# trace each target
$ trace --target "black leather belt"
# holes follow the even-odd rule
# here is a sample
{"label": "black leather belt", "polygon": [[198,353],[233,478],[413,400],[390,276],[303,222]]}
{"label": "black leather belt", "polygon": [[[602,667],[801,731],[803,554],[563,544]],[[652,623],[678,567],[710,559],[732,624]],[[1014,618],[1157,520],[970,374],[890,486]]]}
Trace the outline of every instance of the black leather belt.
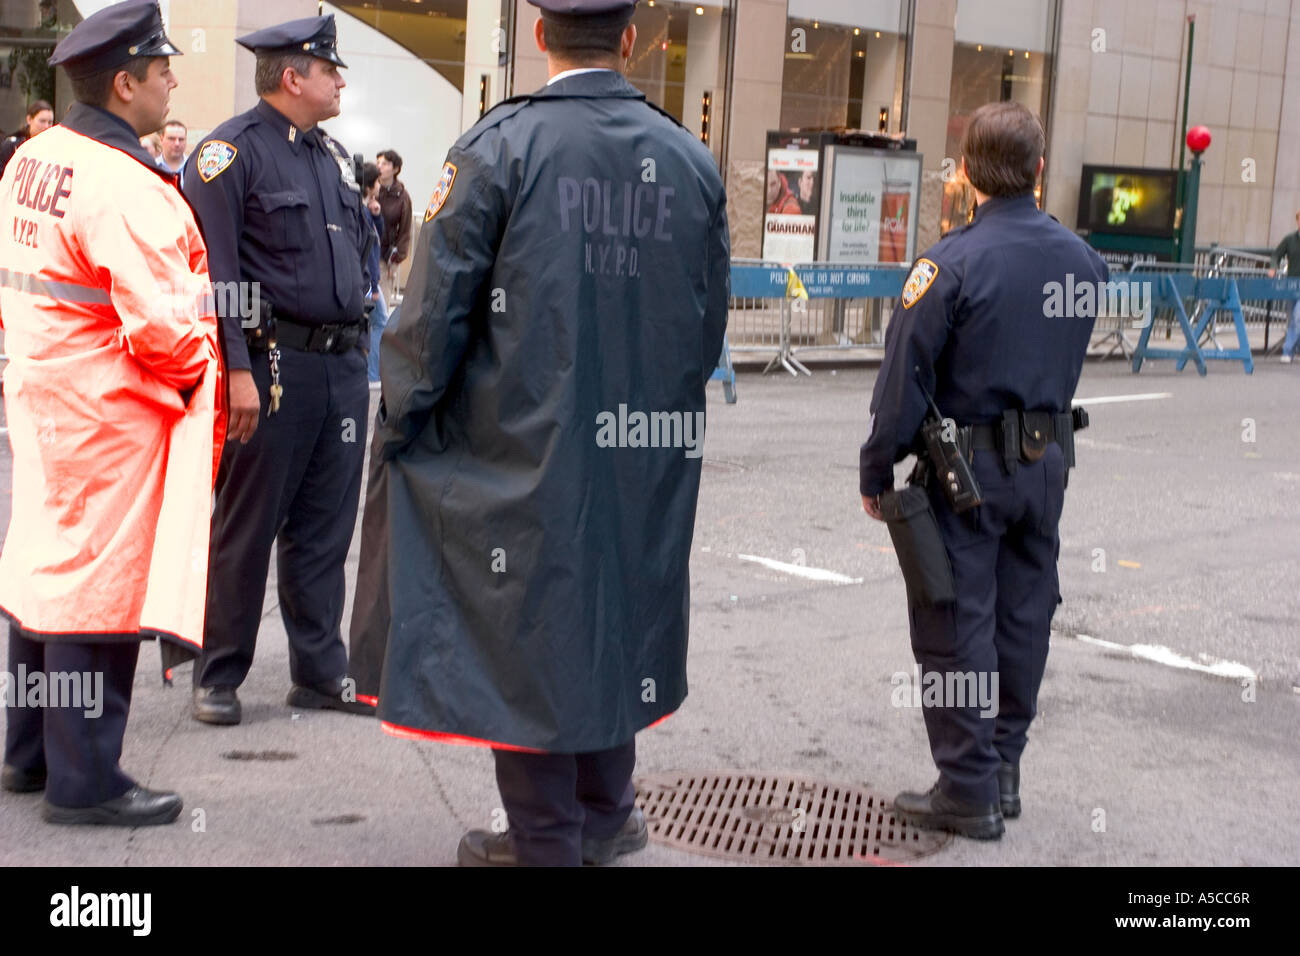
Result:
{"label": "black leather belt", "polygon": [[1075,463],[1073,433],[1087,426],[1087,415],[1083,409],[1076,409],[1071,412],[1057,413],[1046,411],[1023,411],[1012,409],[1004,412],[998,423],[967,426],[961,430],[969,433],[969,447],[973,450],[997,451],[1002,458],[1008,472],[1012,473],[1018,463],[1032,463],[1041,459],[1047,444],[1055,442],[1062,448],[1067,468],[1072,468]]}
{"label": "black leather belt", "polygon": [[247,330],[245,334],[250,349],[262,351],[268,350],[271,338],[280,347],[309,352],[342,354],[356,348],[361,339],[368,331],[368,322],[364,319],[356,322],[321,325],[310,325],[277,316],[257,328]]}

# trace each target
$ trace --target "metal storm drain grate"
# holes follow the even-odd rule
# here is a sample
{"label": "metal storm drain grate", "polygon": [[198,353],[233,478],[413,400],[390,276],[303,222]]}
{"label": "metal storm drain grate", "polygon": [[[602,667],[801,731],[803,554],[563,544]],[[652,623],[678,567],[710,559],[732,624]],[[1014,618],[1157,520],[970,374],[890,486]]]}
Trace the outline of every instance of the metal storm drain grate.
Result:
{"label": "metal storm drain grate", "polygon": [[645,813],[651,839],[674,848],[728,860],[783,865],[845,866],[905,862],[933,854],[951,842],[951,833],[921,830],[895,816],[889,800],[866,788],[812,780],[790,775],[761,775],[742,772],[706,771],[694,773],[669,773],[646,776],[637,780],[637,804]]}

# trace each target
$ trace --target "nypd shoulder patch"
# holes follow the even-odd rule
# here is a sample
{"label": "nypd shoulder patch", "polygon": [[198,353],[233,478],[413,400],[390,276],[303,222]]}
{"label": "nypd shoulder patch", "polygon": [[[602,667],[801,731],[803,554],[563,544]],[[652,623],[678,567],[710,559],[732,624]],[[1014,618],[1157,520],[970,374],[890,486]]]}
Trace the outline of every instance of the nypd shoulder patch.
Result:
{"label": "nypd shoulder patch", "polygon": [[437,214],[444,204],[450,192],[457,175],[457,167],[450,162],[446,162],[432,195],[423,220],[426,224]]}
{"label": "nypd shoulder patch", "polygon": [[925,258],[918,260],[905,282],[902,294],[902,303],[905,309],[909,308],[913,305],[925,294],[937,275],[939,268],[934,262]]}
{"label": "nypd shoulder patch", "polygon": [[213,140],[204,144],[200,151],[197,163],[197,168],[203,182],[210,182],[223,171],[231,165],[239,150],[228,142]]}

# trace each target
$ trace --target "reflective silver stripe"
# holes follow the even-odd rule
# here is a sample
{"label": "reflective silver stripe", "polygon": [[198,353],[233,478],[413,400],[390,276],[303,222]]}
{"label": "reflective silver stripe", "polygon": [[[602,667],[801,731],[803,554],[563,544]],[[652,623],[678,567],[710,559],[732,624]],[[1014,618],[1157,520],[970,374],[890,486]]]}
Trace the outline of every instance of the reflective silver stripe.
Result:
{"label": "reflective silver stripe", "polygon": [[70,283],[44,280],[28,274],[0,268],[0,286],[24,292],[42,295],[58,300],[82,304],[111,304],[111,298],[107,290]]}

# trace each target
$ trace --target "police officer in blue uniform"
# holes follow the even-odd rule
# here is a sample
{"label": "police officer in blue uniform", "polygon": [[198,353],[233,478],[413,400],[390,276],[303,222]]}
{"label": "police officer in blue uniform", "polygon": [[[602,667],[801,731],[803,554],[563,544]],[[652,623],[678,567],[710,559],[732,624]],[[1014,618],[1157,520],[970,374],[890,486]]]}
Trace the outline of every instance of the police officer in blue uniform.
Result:
{"label": "police officer in blue uniform", "polygon": [[983,504],[956,515],[933,479],[926,484],[954,579],[956,602],[910,608],[912,649],[923,675],[944,674],[944,686],[959,686],[946,675],[971,675],[997,690],[996,706],[984,707],[976,700],[946,700],[922,710],[939,779],[929,793],[899,793],[894,808],[925,828],[948,830],[974,838],[997,839],[1004,831],[1003,817],[1019,816],[1019,767],[1045,666],[1051,618],[1060,599],[1057,574],[1058,528],[1073,445],[1069,412],[1095,319],[1093,310],[1071,318],[1049,317],[1045,299],[1071,273],[1076,286],[1107,281],[1107,268],[1096,252],[1036,206],[1032,190],[1043,165],[1044,135],[1039,120],[1020,104],[1005,102],[985,105],[972,114],[962,145],[963,167],[979,202],[973,223],[951,232],[916,261],[886,335],[886,354],[872,394],[870,434],[860,453],[860,491],[867,514],[881,520],[880,495],[894,486],[894,465],[916,450],[930,394],[942,415],[968,432],[973,471],[982,488]]}
{"label": "police officer in blue uniform", "polygon": [[348,666],[340,628],[344,599],[344,567],[358,507],[368,408],[364,263],[372,237],[347,152],[316,125],[338,113],[342,81],[333,15],[296,20],[243,36],[237,42],[256,53],[257,106],[219,126],[193,151],[186,167],[184,192],[197,213],[209,249],[209,264],[222,322],[230,388],[230,428],[216,486],[203,657],[194,669],[193,715],[203,723],[237,724],[242,716],[236,691],[251,666],[263,604],[271,547],[278,540],[278,583],[281,612],[290,642],[291,705],[373,714],[373,708],[352,698],[343,677]]}

